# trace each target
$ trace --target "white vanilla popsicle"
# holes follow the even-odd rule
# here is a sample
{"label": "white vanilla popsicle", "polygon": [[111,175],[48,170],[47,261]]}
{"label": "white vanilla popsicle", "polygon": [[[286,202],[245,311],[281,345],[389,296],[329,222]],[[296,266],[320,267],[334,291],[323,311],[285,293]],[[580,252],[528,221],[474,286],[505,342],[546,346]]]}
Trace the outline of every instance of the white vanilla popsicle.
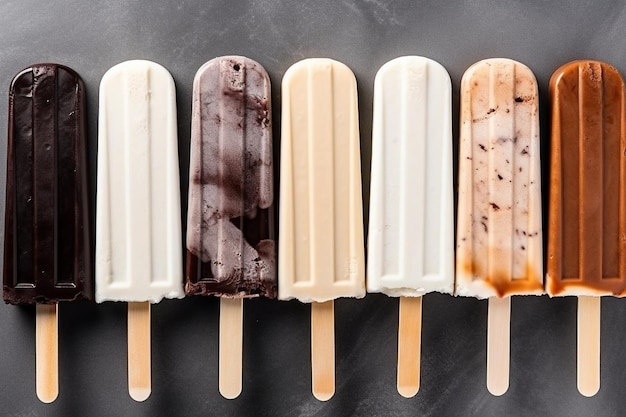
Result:
{"label": "white vanilla popsicle", "polygon": [[407,56],[388,61],[378,72],[375,80],[369,229],[367,283],[367,292],[381,292],[391,296],[419,296],[431,291],[452,293],[454,285],[454,242],[452,176],[451,95],[451,82],[448,73],[439,63],[423,57]]}
{"label": "white vanilla popsicle", "polygon": [[182,281],[182,248],[175,90],[173,79],[166,69],[153,62],[137,60],[122,63],[111,68],[103,77],[100,87],[96,241],[96,301],[128,301],[129,393],[135,400],[144,401],[151,393],[150,346],[150,302],[155,303],[164,298],[180,298],[184,296]]}
{"label": "white vanilla popsicle", "polygon": [[404,397],[413,397],[419,389],[421,330],[421,295],[433,291],[452,293],[454,285],[454,226],[452,180],[451,83],[448,72],[438,63],[425,57],[407,56],[388,61],[377,73],[374,90],[374,116],[372,142],[372,160],[368,249],[367,292],[381,292],[391,296],[401,296],[398,350],[398,390]]}
{"label": "white vanilla popsicle", "polygon": [[350,69],[343,64],[329,59],[306,59],[295,64],[286,72],[282,85],[282,127],[279,262],[279,298],[285,300],[296,298],[304,302],[312,302],[312,365],[313,393],[319,400],[328,400],[334,393],[334,314],[333,299],[340,297],[361,297],[365,296],[363,226],[359,136],[356,79]]}
{"label": "white vanilla popsicle", "polygon": [[502,395],[509,387],[510,295],[543,294],[542,232],[538,98],[537,82],[531,70],[523,64],[507,59],[487,59],[479,62],[470,67],[463,76],[461,88],[461,111],[456,271],[456,295],[489,298],[489,320],[487,328],[487,387],[494,395]]}
{"label": "white vanilla popsicle", "polygon": [[175,90],[174,81],[166,69],[152,61],[133,60],[113,66],[103,77],[100,87],[98,150],[96,256],[96,301],[158,302],[163,298],[183,298],[183,289],[181,237],[180,196]]}

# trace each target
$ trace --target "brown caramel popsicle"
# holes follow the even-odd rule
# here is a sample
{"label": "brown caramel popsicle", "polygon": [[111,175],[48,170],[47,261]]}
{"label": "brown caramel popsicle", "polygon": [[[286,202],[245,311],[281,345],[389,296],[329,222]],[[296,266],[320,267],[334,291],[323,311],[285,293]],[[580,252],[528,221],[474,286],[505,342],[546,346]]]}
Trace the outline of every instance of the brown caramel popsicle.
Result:
{"label": "brown caramel popsicle", "polygon": [[603,295],[626,296],[626,241],[621,237],[626,235],[626,195],[624,186],[626,179],[626,125],[624,115],[624,82],[618,71],[608,64],[594,61],[574,61],[559,68],[552,76],[550,86],[552,105],[552,145],[547,284],[547,290],[551,296],[570,295]]}
{"label": "brown caramel popsicle", "polygon": [[624,110],[624,83],[622,77],[614,67],[602,62],[581,60],[569,63],[559,68],[553,75],[550,82],[552,113],[552,139],[549,226],[547,270],[547,291],[551,296],[574,295],[579,296],[578,320],[578,388],[583,395],[592,396],[598,391],[600,382],[600,295],[626,296],[626,239],[625,193],[624,182],[626,171],[626,138]]}

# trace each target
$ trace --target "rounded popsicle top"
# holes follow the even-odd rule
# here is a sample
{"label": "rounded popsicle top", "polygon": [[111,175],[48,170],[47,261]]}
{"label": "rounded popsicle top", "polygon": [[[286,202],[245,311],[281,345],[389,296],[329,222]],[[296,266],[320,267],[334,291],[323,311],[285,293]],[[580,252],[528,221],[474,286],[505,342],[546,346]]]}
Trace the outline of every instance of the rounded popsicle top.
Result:
{"label": "rounded popsicle top", "polygon": [[82,94],[84,90],[84,83],[82,79],[76,71],[69,67],[61,64],[53,63],[38,63],[29,66],[17,73],[11,81],[10,90],[10,94],[13,94],[18,86],[17,84],[24,76],[28,76],[32,73],[34,76],[38,77],[63,73],[72,78],[77,85],[78,90],[81,92],[81,99],[83,99]]}
{"label": "rounded popsicle top", "polygon": [[593,60],[575,60],[562,65],[554,71],[550,79],[549,86],[551,96],[554,94],[554,89],[569,76],[573,76],[577,77],[580,74],[591,79],[595,79],[600,80],[603,75],[614,77],[615,81],[619,80],[623,87],[624,82],[619,70],[612,65],[603,61]]}
{"label": "rounded popsicle top", "polygon": [[375,77],[375,86],[380,84],[385,76],[393,76],[398,71],[404,68],[410,71],[410,75],[414,77],[420,77],[426,74],[437,77],[438,83],[441,87],[445,84],[451,91],[451,81],[449,73],[442,64],[432,59],[421,56],[402,56],[393,59],[385,63],[378,71]]}
{"label": "rounded popsicle top", "polygon": [[[100,83],[101,98],[103,89],[110,84],[114,84],[123,82],[124,77],[134,73],[140,74],[149,72],[150,76],[154,81],[159,83],[161,88],[167,87],[175,98],[175,85],[173,77],[167,69],[161,65],[155,62],[147,60],[140,60],[138,59],[125,61],[115,65],[105,72]],[[128,86],[132,88],[133,85]]]}
{"label": "rounded popsicle top", "polygon": [[[475,79],[484,77],[488,79],[490,71],[495,68],[500,67],[512,66],[512,71],[510,71],[508,76],[515,79],[517,83],[524,83],[523,89],[528,90],[528,99],[535,99],[538,95],[538,86],[536,78],[534,74],[530,68],[524,64],[509,58],[489,58],[477,62],[469,67],[463,75],[461,82],[461,91],[465,90],[480,87]],[[515,97],[516,103],[525,102],[524,97]],[[507,97],[495,97],[496,100],[504,99]]]}
{"label": "rounded popsicle top", "polygon": [[196,72],[193,81],[194,88],[197,88],[203,77],[213,77],[217,74],[227,72],[231,74],[231,87],[236,90],[239,90],[245,86],[255,91],[260,89],[268,91],[264,99],[271,103],[270,77],[264,67],[256,61],[247,57],[239,55],[224,55],[212,59],[204,63]]}
{"label": "rounded popsicle top", "polygon": [[295,78],[301,77],[301,73],[323,71],[332,71],[340,79],[344,82],[350,81],[355,90],[357,85],[356,78],[352,70],[344,63],[328,58],[307,58],[293,64],[285,73],[283,77],[282,84],[283,89],[288,88]]}

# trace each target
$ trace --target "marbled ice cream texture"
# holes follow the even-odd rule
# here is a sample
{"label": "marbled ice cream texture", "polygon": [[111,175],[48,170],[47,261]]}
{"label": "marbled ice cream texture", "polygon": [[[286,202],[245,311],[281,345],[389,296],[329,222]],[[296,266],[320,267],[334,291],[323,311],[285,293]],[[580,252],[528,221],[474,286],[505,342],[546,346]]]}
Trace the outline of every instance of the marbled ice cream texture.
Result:
{"label": "marbled ice cream texture", "polygon": [[[269,78],[261,66],[248,58],[232,56],[217,58],[206,63],[198,72],[194,81],[194,88],[187,249],[198,260],[188,258],[186,290],[187,294],[211,294],[234,297],[263,295],[272,297],[276,294],[275,251],[272,226],[273,216],[270,210],[273,202],[270,91]],[[210,271],[202,266],[209,263]]]}

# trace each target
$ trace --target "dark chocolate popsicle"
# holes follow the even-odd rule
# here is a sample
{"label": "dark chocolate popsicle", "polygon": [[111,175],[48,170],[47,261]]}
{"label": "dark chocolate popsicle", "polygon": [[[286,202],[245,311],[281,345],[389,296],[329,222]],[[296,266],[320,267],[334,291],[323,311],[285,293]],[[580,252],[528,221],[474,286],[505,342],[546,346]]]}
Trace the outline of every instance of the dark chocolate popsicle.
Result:
{"label": "dark chocolate popsicle", "polygon": [[9,94],[8,149],[5,226],[3,295],[5,303],[15,304],[51,304],[63,301],[92,298],[92,283],[88,213],[85,117],[85,96],[83,82],[73,70],[61,65],[47,63],[34,65],[23,70],[12,81]]}
{"label": "dark chocolate popsicle", "polygon": [[272,146],[270,84],[269,77],[259,64],[247,58],[236,56],[228,56],[213,59],[200,68],[194,79],[188,220],[187,229],[187,268],[185,290],[187,295],[212,295],[241,298],[261,296],[275,298],[277,294],[275,266],[275,246],[273,224]]}

